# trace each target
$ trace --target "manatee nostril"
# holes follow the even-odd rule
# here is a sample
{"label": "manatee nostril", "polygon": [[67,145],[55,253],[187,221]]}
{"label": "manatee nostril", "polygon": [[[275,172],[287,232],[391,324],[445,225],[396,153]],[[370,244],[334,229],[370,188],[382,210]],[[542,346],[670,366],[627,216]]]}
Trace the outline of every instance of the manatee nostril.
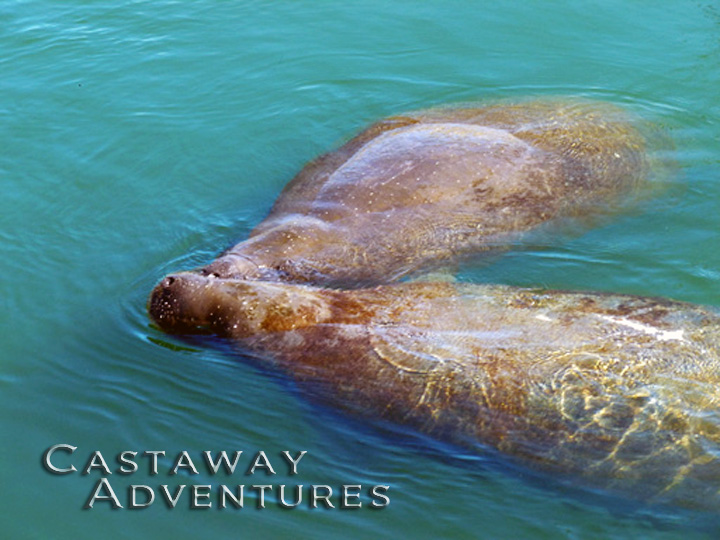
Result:
{"label": "manatee nostril", "polygon": [[174,277],[170,276],[166,278],[165,282],[165,286],[171,286],[176,280]]}
{"label": "manatee nostril", "polygon": [[201,269],[200,274],[206,277],[210,277],[221,278],[220,274],[216,271],[210,269],[210,267],[206,267]]}

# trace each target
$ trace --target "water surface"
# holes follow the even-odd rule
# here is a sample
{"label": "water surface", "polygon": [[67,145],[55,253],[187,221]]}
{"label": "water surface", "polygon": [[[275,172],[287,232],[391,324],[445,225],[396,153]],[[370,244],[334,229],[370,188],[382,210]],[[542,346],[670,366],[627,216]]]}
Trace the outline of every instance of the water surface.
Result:
{"label": "water surface", "polygon": [[[382,116],[439,104],[533,95],[566,94],[620,103],[662,126],[673,138],[680,173],[670,187],[587,232],[543,238],[536,246],[463,268],[462,279],[567,289],[588,289],[662,296],[720,307],[718,231],[720,227],[720,12],[712,2],[466,2],[227,2],[125,1],[112,3],[7,1],[0,8],[0,115],[2,196],[0,214],[3,361],[0,373],[3,441],[1,530],[7,538],[242,537],[293,537],[554,538],[714,538],[716,518],[641,508],[601,495],[579,492],[530,475],[493,456],[470,456],[409,434],[389,433],[312,405],[284,381],[218,349],[171,340],[149,326],[144,307],[148,291],[164,272],[204,264],[259,223],[282,187],[303,164]],[[122,450],[166,450],[158,476],[151,476],[144,461],[135,475],[109,477],[123,499],[128,484],[328,484],[390,484],[391,505],[382,510],[255,509],[251,499],[242,510],[190,510],[185,498],[171,511],[159,501],[144,510],[81,509],[100,474],[52,476],[40,464],[42,451],[59,442],[79,447],[72,461],[80,469],[91,452],[100,449],[109,460]],[[176,454],[184,449],[198,458],[203,450],[265,451],[275,460],[281,450],[308,450],[295,478],[279,467],[277,476],[166,475]]]}

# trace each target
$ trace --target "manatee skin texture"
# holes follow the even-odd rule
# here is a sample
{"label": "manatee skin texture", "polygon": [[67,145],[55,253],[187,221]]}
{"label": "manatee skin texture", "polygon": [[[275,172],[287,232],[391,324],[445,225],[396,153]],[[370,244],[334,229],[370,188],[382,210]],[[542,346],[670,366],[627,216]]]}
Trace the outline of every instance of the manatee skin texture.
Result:
{"label": "manatee skin texture", "polygon": [[163,330],[172,333],[210,332],[233,340],[246,353],[272,364],[332,405],[353,413],[406,425],[434,437],[481,451],[492,448],[530,467],[577,480],[582,485],[619,492],[654,503],[717,511],[720,507],[720,315],[710,309],[662,299],[608,294],[530,290],[505,286],[413,282],[350,290],[323,289],[304,285],[215,278],[188,272],[169,276],[156,287],[149,302],[150,315]]}
{"label": "manatee skin texture", "polygon": [[266,219],[251,232],[250,237],[229,250],[201,271],[218,277],[281,281],[353,288],[396,281],[405,276],[453,264],[467,255],[503,250],[519,241],[523,234],[551,221],[603,212],[638,190],[653,170],[648,158],[647,126],[622,109],[606,103],[576,100],[547,99],[468,108],[441,108],[388,118],[372,125],[343,146],[311,162],[285,187]]}

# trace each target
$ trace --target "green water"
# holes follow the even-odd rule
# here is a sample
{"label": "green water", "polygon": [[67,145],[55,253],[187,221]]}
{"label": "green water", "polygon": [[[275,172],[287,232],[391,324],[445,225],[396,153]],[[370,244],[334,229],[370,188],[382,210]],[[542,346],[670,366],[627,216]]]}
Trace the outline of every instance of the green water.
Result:
{"label": "green water", "polygon": [[[656,295],[720,306],[720,251],[717,242],[720,219],[720,11],[713,2],[665,1],[384,2],[290,2],[7,0],[0,5],[0,180],[2,365],[0,369],[2,434],[0,530],[4,538],[389,537],[444,538],[716,538],[718,518],[628,507],[628,502],[553,485],[549,478],[531,478],[495,457],[465,455],[409,434],[388,433],[311,405],[285,382],[218,350],[174,342],[148,326],[144,305],[149,290],[165,272],[200,265],[243,236],[263,217],[282,187],[303,164],[381,116],[442,103],[531,95],[566,94],[617,101],[664,127],[674,140],[680,173],[670,188],[585,234],[548,238],[536,247],[463,269],[463,279]],[[159,498],[147,509],[110,510],[108,501],[82,510],[101,473],[52,475],[41,467],[42,452],[58,442],[77,446],[75,455],[57,454],[57,463],[83,469],[91,451],[100,450],[116,472],[115,455],[122,451],[166,450],[155,477],[144,459],[135,475],[108,477],[125,507],[128,485],[265,484],[389,485],[390,506],[376,511],[366,505],[355,510],[255,508],[257,498],[247,497],[244,509],[190,510],[187,492],[172,511]],[[203,450],[245,451],[235,476],[210,475],[199,458]],[[167,476],[176,455],[186,449],[199,466],[200,475]],[[278,475],[244,475],[253,455],[266,451]],[[278,455],[283,450],[308,452],[292,477]]]}

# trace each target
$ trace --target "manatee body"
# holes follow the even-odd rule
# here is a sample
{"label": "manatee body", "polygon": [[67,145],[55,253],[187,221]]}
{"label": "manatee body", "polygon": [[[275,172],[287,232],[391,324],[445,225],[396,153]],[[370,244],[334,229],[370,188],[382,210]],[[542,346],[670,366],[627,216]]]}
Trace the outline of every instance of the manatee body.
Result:
{"label": "manatee body", "polygon": [[450,264],[465,255],[507,247],[523,233],[553,219],[580,216],[607,206],[640,185],[649,173],[647,146],[640,123],[623,110],[609,104],[569,100],[545,100],[474,108],[444,108],[388,118],[373,125],[340,148],[311,162],[284,189],[267,218],[254,229],[248,239],[235,246],[202,271],[215,276],[353,287],[391,282],[414,272]]}
{"label": "manatee body", "polygon": [[150,314],[161,328],[171,333],[212,332],[235,340],[243,350],[275,364],[299,382],[315,386],[313,393],[348,411],[407,425],[430,435],[465,446],[486,445],[538,469],[579,478],[588,486],[621,491],[654,503],[666,503],[699,509],[720,509],[720,316],[712,310],[679,302],[620,295],[538,291],[497,285],[466,285],[447,283],[403,283],[367,289],[333,290],[300,285],[205,277],[194,272],[169,276],[154,289],[149,306]]}

